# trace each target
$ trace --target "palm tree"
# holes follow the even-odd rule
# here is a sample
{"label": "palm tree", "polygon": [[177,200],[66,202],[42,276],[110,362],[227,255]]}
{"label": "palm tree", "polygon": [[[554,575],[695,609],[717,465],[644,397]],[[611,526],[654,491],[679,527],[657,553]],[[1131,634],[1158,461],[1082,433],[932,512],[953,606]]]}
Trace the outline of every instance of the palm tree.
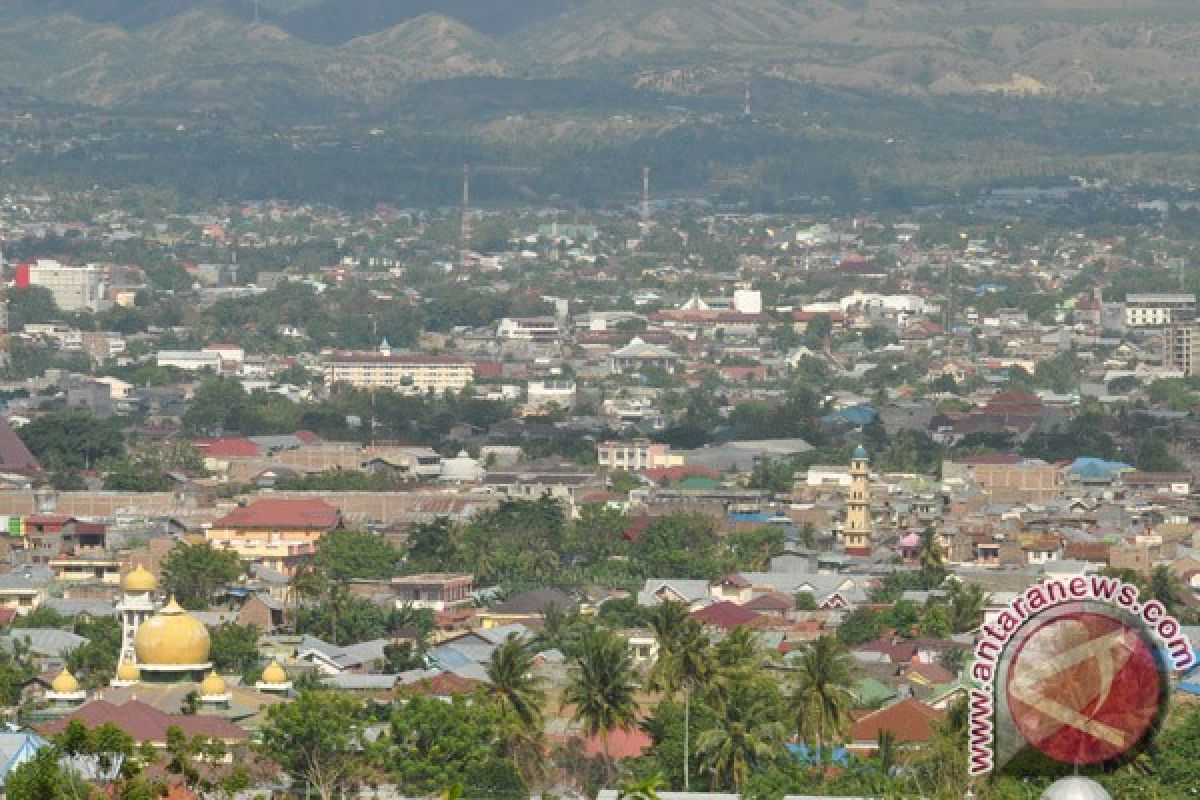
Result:
{"label": "palm tree", "polygon": [[835,742],[842,736],[849,721],[849,710],[854,701],[852,690],[855,679],[855,668],[851,657],[845,648],[836,638],[825,636],[816,640],[801,656],[797,664],[798,679],[791,698],[791,706],[797,721],[797,731],[803,741],[814,743],[818,760],[824,760],[825,745]]}
{"label": "palm tree", "polygon": [[627,781],[620,789],[618,796],[619,800],[659,800],[658,792],[664,784],[663,776],[658,772],[650,776],[641,779]]}
{"label": "palm tree", "polygon": [[504,722],[502,735],[503,747],[530,783],[544,776],[545,759],[543,706],[545,702],[541,679],[534,673],[535,655],[533,645],[511,633],[494,651],[487,669],[489,683],[486,694],[501,711]]}
{"label": "palm tree", "polygon": [[682,603],[664,602],[655,608],[650,621],[659,645],[658,657],[650,672],[648,684],[653,689],[663,691],[669,699],[682,689],[684,695],[684,737],[683,770],[685,791],[690,790],[690,709],[692,693],[697,689],[704,690],[711,682],[717,671],[717,662],[713,647],[701,624],[688,616],[687,609]]}
{"label": "palm tree", "polygon": [[534,674],[535,654],[531,646],[515,634],[510,634],[494,651],[486,671],[489,681],[487,694],[503,711],[515,717],[526,730],[540,732],[543,728],[543,708],[545,700],[540,677]]}
{"label": "palm tree", "polygon": [[778,709],[768,706],[764,696],[753,692],[749,683],[739,682],[725,701],[718,703],[716,726],[701,733],[697,739],[697,753],[703,761],[705,770],[712,774],[715,783],[739,793],[745,785],[751,769],[775,758],[781,751],[785,735],[784,726],[775,719]]}
{"label": "palm tree", "polygon": [[636,724],[637,714],[635,670],[627,643],[615,634],[603,629],[595,628],[584,634],[579,654],[573,659],[573,669],[562,696],[563,705],[574,705],[573,720],[581,723],[587,736],[599,736],[606,764],[611,776],[612,767],[609,749],[609,735],[616,729],[629,730]]}
{"label": "palm tree", "polygon": [[949,593],[952,626],[954,631],[960,633],[967,632],[975,629],[982,623],[984,610],[989,600],[983,589],[978,584],[967,584],[957,581],[952,584]]}
{"label": "palm tree", "polygon": [[926,579],[926,584],[932,586],[941,582],[945,574],[942,550],[935,531],[932,527],[926,527],[921,536],[916,555],[922,574]]}

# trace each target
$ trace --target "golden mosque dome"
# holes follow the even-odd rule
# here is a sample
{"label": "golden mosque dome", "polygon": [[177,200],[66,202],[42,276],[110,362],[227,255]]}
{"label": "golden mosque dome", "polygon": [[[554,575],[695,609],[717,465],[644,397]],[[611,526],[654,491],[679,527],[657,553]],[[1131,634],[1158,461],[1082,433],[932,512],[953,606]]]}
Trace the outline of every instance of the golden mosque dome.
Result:
{"label": "golden mosque dome", "polygon": [[122,582],[122,587],[125,592],[154,592],[157,588],[158,582],[155,576],[144,568],[140,563],[135,568],[126,575]]}
{"label": "golden mosque dome", "polygon": [[260,680],[261,683],[268,684],[285,684],[288,680],[287,674],[277,661],[273,660],[263,671]]}
{"label": "golden mosque dome", "polygon": [[213,697],[222,696],[227,693],[227,686],[225,680],[218,675],[214,669],[200,684],[200,695],[203,697]]}
{"label": "golden mosque dome", "polygon": [[210,636],[205,625],[185,611],[172,597],[166,606],[139,626],[134,639],[134,645],[138,663],[149,666],[183,666],[209,664]]}
{"label": "golden mosque dome", "polygon": [[134,682],[140,680],[140,671],[131,661],[123,661],[117,668],[116,676],[120,681]]}
{"label": "golden mosque dome", "polygon": [[71,694],[79,692],[81,687],[78,681],[71,673],[68,668],[64,667],[51,683],[51,688],[55,693],[62,694]]}

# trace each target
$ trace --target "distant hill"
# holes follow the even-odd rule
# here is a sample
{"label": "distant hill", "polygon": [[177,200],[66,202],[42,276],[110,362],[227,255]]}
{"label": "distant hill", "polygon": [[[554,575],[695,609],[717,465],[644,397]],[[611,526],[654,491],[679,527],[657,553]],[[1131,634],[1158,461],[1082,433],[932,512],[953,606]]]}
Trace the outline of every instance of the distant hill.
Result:
{"label": "distant hill", "polygon": [[260,0],[261,21],[254,24],[252,0],[0,0],[0,82],[54,99],[114,108],[152,104],[180,109],[219,106],[267,111],[386,107],[414,84],[463,77],[501,77],[598,80],[674,94],[693,94],[755,74],[803,84],[904,95],[937,95],[1001,93],[1177,99],[1200,93],[1200,20],[1194,0],[847,0],[303,0]]}

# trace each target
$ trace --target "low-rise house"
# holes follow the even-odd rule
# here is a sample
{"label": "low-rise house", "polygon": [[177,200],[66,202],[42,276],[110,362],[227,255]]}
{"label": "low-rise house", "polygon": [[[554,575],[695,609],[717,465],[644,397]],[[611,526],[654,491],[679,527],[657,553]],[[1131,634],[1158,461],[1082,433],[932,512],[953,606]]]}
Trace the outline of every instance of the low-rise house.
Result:
{"label": "low-rise house", "polygon": [[416,575],[397,576],[392,579],[391,585],[396,594],[395,603],[397,608],[412,607],[441,611],[470,605],[473,600],[473,575],[461,573],[421,573]]}
{"label": "low-rise house", "polygon": [[869,757],[877,751],[880,734],[885,731],[889,732],[901,748],[911,748],[931,743],[938,725],[945,717],[945,713],[912,698],[906,698],[883,708],[859,716],[852,724],[847,749],[862,757]]}
{"label": "low-rise house", "polygon": [[213,522],[212,527],[205,531],[205,538],[214,548],[232,550],[242,561],[261,565],[290,576],[299,564],[311,558],[322,535],[341,526],[341,516],[338,509],[318,499],[260,498],[245,506],[239,507]]}

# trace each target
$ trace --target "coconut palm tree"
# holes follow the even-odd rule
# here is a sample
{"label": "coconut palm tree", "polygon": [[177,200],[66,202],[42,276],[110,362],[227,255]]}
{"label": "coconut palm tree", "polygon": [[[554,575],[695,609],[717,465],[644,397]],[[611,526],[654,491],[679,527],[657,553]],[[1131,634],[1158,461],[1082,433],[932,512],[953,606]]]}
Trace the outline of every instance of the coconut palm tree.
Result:
{"label": "coconut palm tree", "polygon": [[984,610],[988,602],[988,597],[982,588],[976,584],[965,584],[960,581],[955,581],[951,586],[949,592],[951,619],[953,630],[959,633],[968,632],[976,628],[982,623]]}
{"label": "coconut palm tree", "polygon": [[530,783],[544,776],[545,757],[543,712],[545,701],[541,678],[534,673],[535,661],[534,646],[511,633],[495,650],[487,668],[489,683],[486,692],[491,701],[501,710],[504,721],[502,736],[504,748]]}
{"label": "coconut palm tree", "polygon": [[534,673],[535,655],[531,646],[515,634],[510,634],[494,651],[486,671],[489,681],[487,694],[503,711],[514,716],[527,731],[539,731],[543,730],[543,708],[545,701],[541,678]]}
{"label": "coconut palm tree", "polygon": [[856,672],[851,655],[837,639],[826,636],[818,639],[801,655],[797,663],[797,681],[791,697],[791,707],[797,723],[797,732],[805,742],[814,744],[818,760],[824,759],[826,745],[838,741],[844,733],[849,721],[849,711],[854,701],[852,690]]}
{"label": "coconut palm tree", "polygon": [[922,533],[916,552],[916,557],[922,573],[927,585],[932,586],[939,584],[945,578],[945,567],[943,559],[942,550],[935,531],[932,527],[926,527]]}
{"label": "coconut palm tree", "polygon": [[581,723],[587,736],[599,736],[607,768],[612,771],[609,743],[609,734],[618,729],[631,730],[637,721],[636,682],[632,656],[626,642],[612,632],[594,627],[583,636],[579,654],[573,659],[571,674],[562,695],[562,704],[574,706],[573,720]]}
{"label": "coconut palm tree", "polygon": [[663,691],[669,699],[682,690],[684,697],[684,735],[683,770],[685,791],[690,790],[690,709],[692,692],[705,690],[712,682],[717,673],[717,663],[715,651],[701,624],[688,616],[686,606],[676,602],[665,602],[656,607],[651,617],[651,625],[659,645],[658,657],[650,672],[648,683],[650,688]]}
{"label": "coconut palm tree", "polygon": [[750,683],[740,682],[734,685],[726,699],[718,703],[716,725],[697,736],[697,753],[703,763],[705,770],[713,776],[715,784],[732,789],[737,794],[743,789],[752,769],[776,758],[782,751],[786,730],[777,719],[778,709],[770,706],[764,695],[754,692]]}
{"label": "coconut palm tree", "polygon": [[659,773],[640,779],[627,781],[620,789],[618,796],[619,800],[658,800],[659,796],[658,792],[663,787],[664,781],[663,776]]}

